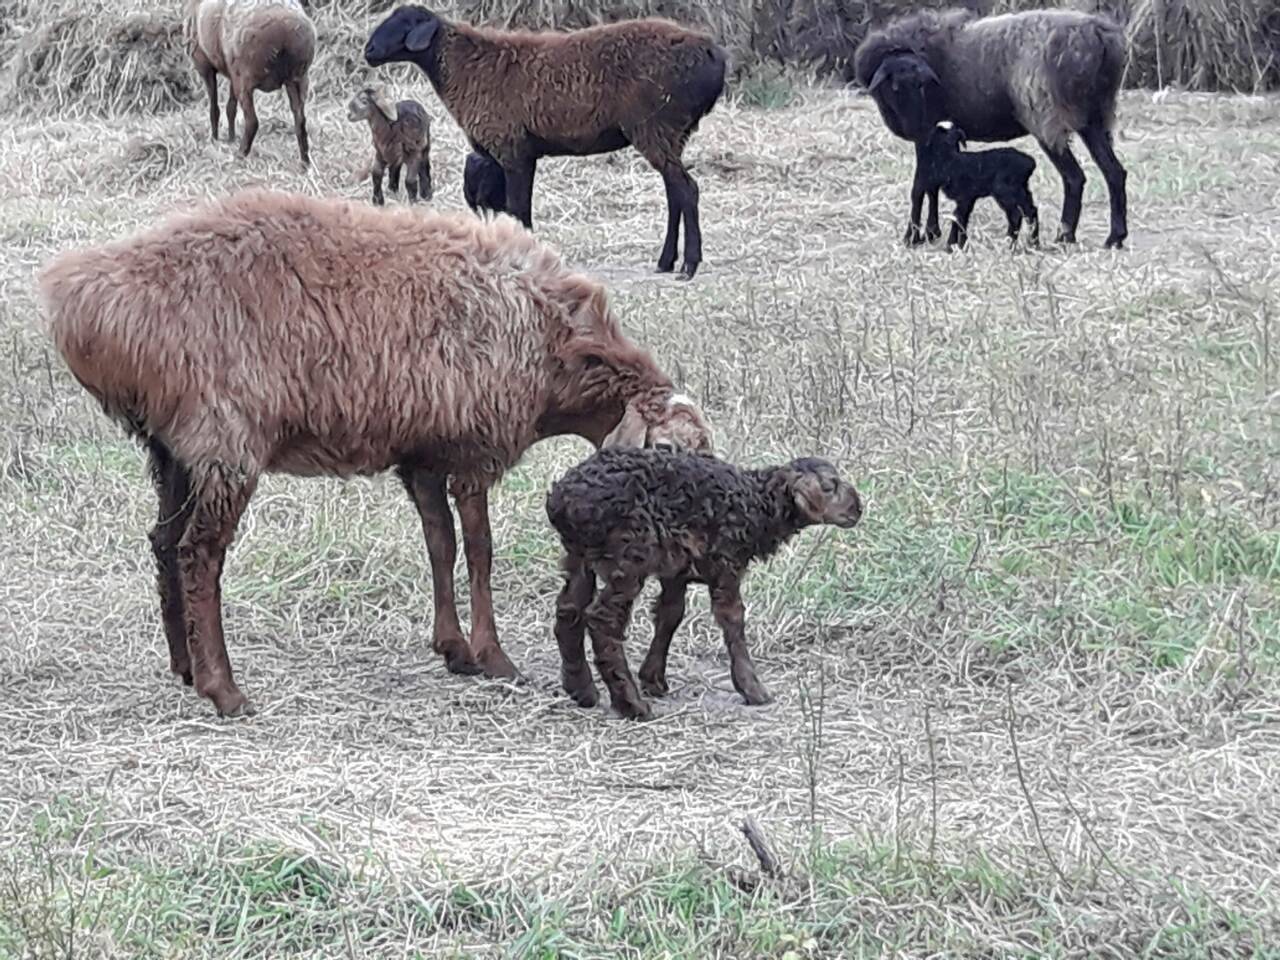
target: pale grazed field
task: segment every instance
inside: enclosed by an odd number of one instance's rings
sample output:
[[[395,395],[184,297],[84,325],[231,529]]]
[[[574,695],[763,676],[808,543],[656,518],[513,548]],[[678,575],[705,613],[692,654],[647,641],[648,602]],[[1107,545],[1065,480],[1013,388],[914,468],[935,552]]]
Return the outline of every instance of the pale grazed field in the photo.
[[[249,509],[223,580],[229,651],[258,716],[229,723],[168,677],[146,536],[155,509],[141,454],[106,422],[52,356],[36,326],[31,271],[57,249],[118,236],[180,205],[250,183],[362,198],[351,171],[367,159],[365,129],[346,122],[339,90],[311,107],[314,170],[301,174],[282,98],[261,103],[262,130],[248,162],[207,141],[203,106],[162,117],[5,122],[0,133],[0,501],[5,532],[0,560],[0,953],[43,955],[69,942],[85,955],[438,955],[463,949],[534,956],[983,955],[1259,955],[1280,940],[1280,493],[1280,178],[1280,100],[1127,94],[1118,149],[1130,169],[1132,250],[1104,254],[1106,192],[1091,165],[1079,250],[1010,255],[994,208],[980,206],[968,253],[903,249],[908,151],[883,131],[869,100],[816,88],[778,112],[721,104],[692,142],[708,260],[692,285],[652,275],[663,219],[661,182],[634,154],[542,164],[533,213],[539,234],[609,284],[626,327],[707,406],[724,455],[750,464],[812,452],[835,460],[865,493],[868,515],[854,532],[806,533],[748,582],[748,636],[775,705],[751,709],[738,703],[703,595],[672,650],[673,696],[647,726],[576,708],[559,694],[551,628],[558,558],[541,506],[548,483],[589,448],[569,439],[537,447],[504,482],[494,504],[496,601],[502,642],[529,682],[515,685],[450,677],[429,649],[430,583],[417,517],[393,478],[348,483],[269,478]],[[461,207],[462,140],[423,82],[402,74],[436,118],[436,205]],[[746,894],[726,879],[756,866],[735,828],[750,813],[773,839],[794,876]],[[1048,240],[1057,226],[1061,186],[1041,154],[1034,184]],[[649,628],[638,615],[630,651],[637,665]]]

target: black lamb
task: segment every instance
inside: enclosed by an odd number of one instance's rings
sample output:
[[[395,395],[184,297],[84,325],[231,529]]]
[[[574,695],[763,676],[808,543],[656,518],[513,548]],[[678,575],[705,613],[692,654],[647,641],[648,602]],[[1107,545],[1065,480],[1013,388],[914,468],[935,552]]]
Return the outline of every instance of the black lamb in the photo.
[[[691,583],[705,583],[730,656],[732,684],[748,704],[766,704],[771,698],[758,679],[746,645],[740,584],[751,560],[769,557],[802,528],[821,523],[853,528],[863,514],[858,492],[825,460],[807,457],[764,469],[740,469],[705,453],[605,447],[553,484],[546,501],[547,513],[563,544],[565,583],[557,602],[555,634],[561,652],[563,689],[582,707],[595,706],[598,694],[585,658],[584,631],[590,630],[596,665],[616,711],[629,718],[646,719],[652,711],[638,691],[625,658],[623,643],[634,602],[648,576],[658,576],[662,590],[654,609],[655,636],[638,675],[646,693],[654,697],[667,693],[666,667],[669,644],[684,615],[686,587]],[[596,575],[603,585],[596,593]]]
[[[475,212],[486,210],[502,214],[506,209],[506,178],[502,168],[497,162],[487,155],[473,150],[467,157],[464,172],[464,198],[470,209]]]
[[[1016,242],[1025,215],[1031,226],[1031,245],[1037,245],[1039,240],[1038,212],[1030,192],[1029,181],[1036,167],[1034,158],[1014,148],[1001,148],[969,152],[961,151],[966,139],[963,129],[952,125],[938,124],[932,131],[921,152],[921,175],[927,191],[940,190],[956,203],[954,219],[947,241],[948,250],[958,243],[962,249],[967,239],[969,220],[976,200],[991,196],[1006,214],[1010,242]]]

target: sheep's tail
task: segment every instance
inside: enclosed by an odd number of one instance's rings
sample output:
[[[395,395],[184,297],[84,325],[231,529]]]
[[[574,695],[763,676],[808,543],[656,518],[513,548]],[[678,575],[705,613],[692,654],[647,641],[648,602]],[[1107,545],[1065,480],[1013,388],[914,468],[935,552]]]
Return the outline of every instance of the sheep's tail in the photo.
[[[135,436],[147,436],[173,416],[173,409],[160,409],[140,392],[141,373],[155,332],[144,321],[149,312],[146,289],[140,284],[129,289],[110,275],[110,255],[98,247],[63,252],[43,267],[36,277],[44,329],[76,380],[100,403],[105,413]]]
[[[1117,99],[1123,82],[1129,59],[1127,42],[1123,28],[1108,18],[1098,16],[1095,21],[1095,28],[1100,51],[1100,67],[1097,78],[1098,90],[1096,117],[1092,118],[1106,129],[1111,129],[1115,121]]]

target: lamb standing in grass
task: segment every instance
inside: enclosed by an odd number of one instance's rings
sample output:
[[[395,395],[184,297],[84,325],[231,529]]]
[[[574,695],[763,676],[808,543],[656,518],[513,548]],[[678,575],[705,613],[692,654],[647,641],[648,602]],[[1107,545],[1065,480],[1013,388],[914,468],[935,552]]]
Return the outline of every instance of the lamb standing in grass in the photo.
[[[309,165],[309,147],[304,105],[308,88],[308,72],[315,54],[317,32],[299,0],[187,0],[187,34],[193,61],[208,93],[212,139],[217,140],[219,120],[217,97],[217,74],[227,76],[230,90],[226,109],[229,142],[234,140],[237,103],[244,114],[244,127],[240,150],[241,156],[248,156],[259,126],[254,103],[254,91],[274,92],[284,86],[294,119],[295,133],[303,166]]]
[[[729,653],[733,685],[748,704],[764,704],[771,698],[757,678],[746,644],[740,583],[751,560],[768,557],[802,528],[821,523],[853,528],[862,516],[862,505],[855,488],[841,480],[832,464],[814,457],[764,469],[742,470],[709,455],[684,451],[604,449],[576,467],[554,484],[546,500],[547,514],[565,549],[565,584],[558,599],[555,632],[561,655],[563,687],[580,706],[594,706],[598,697],[584,653],[584,631],[590,630],[597,668],[610,693],[613,708],[624,716],[641,719],[650,716],[650,706],[641,698],[627,664],[623,644],[634,601],[648,576],[658,576],[662,590],[654,612],[655,636],[639,674],[645,691],[655,697],[667,693],[666,666],[670,642],[684,615],[687,584],[705,583]],[[604,584],[597,595],[595,576]]]
[[[984,197],[992,197],[1006,214],[1010,243],[1016,242],[1024,215],[1031,224],[1031,244],[1037,244],[1039,236],[1038,212],[1029,189],[1029,181],[1036,167],[1035,159],[1012,147],[964,153],[961,148],[966,141],[964,131],[953,125],[940,123],[931,134],[921,154],[921,173],[926,191],[940,190],[957,203],[955,217],[947,242],[947,250],[958,244],[962,249],[967,241],[969,219],[976,201]]]
[[[389,186],[393,193],[398,193],[402,166],[405,173],[406,192],[410,203],[420,198],[430,200],[433,195],[430,155],[430,118],[423,106],[412,99],[393,102],[382,84],[368,84],[356,93],[348,103],[348,119],[354,122],[365,121],[369,124],[375,152],[371,173],[373,182],[373,203],[383,205],[385,201],[382,186],[384,172],[389,172]]]

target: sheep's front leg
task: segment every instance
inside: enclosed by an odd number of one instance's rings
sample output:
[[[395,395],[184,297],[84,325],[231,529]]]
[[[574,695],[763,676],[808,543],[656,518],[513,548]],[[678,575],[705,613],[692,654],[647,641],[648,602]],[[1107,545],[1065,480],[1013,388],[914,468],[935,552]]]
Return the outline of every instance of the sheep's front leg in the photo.
[[[513,679],[518,675],[515,667],[499,645],[492,606],[491,583],[492,547],[486,489],[457,497],[470,580],[471,604],[471,644],[472,656],[490,678]]]
[[[371,171],[371,176],[373,183],[373,187],[372,202],[376,205],[385,205],[385,197],[383,191],[383,179],[386,167],[380,156],[375,158]],[[450,528],[452,531],[452,518],[450,518]]]
[[[248,157],[259,128],[259,124],[254,103],[254,89],[250,83],[237,84],[239,104],[244,115],[244,127],[239,151],[242,157]]]
[[[532,230],[531,208],[533,187],[536,170],[536,160],[524,160],[509,166],[504,163],[503,168],[506,179],[506,209],[509,214],[519,220],[527,230]]]
[[[209,102],[209,114],[212,140],[217,142],[219,121],[219,109],[217,99],[217,74],[215,68],[197,49],[193,55],[194,62],[204,84]]]
[[[735,689],[741,694],[748,705],[762,705],[771,702],[772,698],[757,677],[745,640],[745,613],[739,586],[739,577],[727,577],[710,589],[713,614],[722,631],[730,659],[731,677]]]
[[[427,201],[432,200],[434,195],[431,163],[428,155],[424,153],[418,165],[419,194],[422,200]]]
[[[947,250],[949,251],[957,244],[963,249],[967,241],[967,230],[974,205],[974,200],[966,199],[957,203],[954,218],[947,242]]]
[[[399,192],[401,176],[401,169],[402,165],[399,163],[392,163],[389,167],[389,187],[393,194]]]
[[[663,578],[661,582],[661,592],[654,606],[654,637],[638,675],[645,694],[655,697],[665,696],[669,691],[666,676],[668,654],[671,641],[685,614],[687,581],[681,578]]]
[[[446,669],[458,675],[477,675],[482,671],[472,657],[470,648],[463,636],[457,613],[454,592],[454,570],[456,562],[456,543],[453,514],[447,501],[446,477],[420,470],[401,469],[401,480],[419,512],[432,570],[434,608],[433,649],[445,658]]]
[[[233,538],[237,524],[256,484],[256,478],[239,476],[238,471],[215,466],[190,480],[195,501],[190,517],[177,549],[177,560],[181,582],[187,641],[196,693],[211,700],[222,717],[253,714],[253,706],[235,683],[225,644],[222,625],[220,581],[227,549]]]
[[[591,635],[596,666],[610,694],[612,708],[622,716],[635,719],[648,719],[651,715],[651,708],[641,697],[630,671],[625,657],[624,642],[634,600],[639,593],[643,582],[643,577],[624,571],[611,571],[606,576],[602,570],[603,587],[586,610],[587,627]]]
[[[938,240],[942,234],[939,218],[939,189],[932,189],[926,192],[929,203],[925,235],[926,240],[930,242]]]
[[[924,243],[924,238],[920,229],[921,211],[926,192],[923,181],[917,177],[912,186],[911,193],[911,202],[910,219],[904,242],[911,246],[917,246]]]
[[[563,688],[575,702],[584,707],[594,707],[598,701],[598,693],[585,657],[584,641],[585,635],[585,611],[595,595],[595,576],[581,557],[570,555],[564,561],[565,581],[556,604],[555,634],[561,657],[561,676]]]

